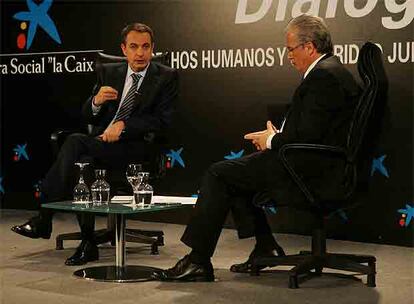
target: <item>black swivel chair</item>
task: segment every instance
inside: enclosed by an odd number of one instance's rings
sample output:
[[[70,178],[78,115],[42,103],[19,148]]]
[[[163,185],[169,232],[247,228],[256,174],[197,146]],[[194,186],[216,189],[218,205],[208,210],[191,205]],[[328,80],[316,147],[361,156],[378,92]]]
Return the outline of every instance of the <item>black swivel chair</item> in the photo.
[[[143,162],[137,159],[137,163],[143,163],[144,168],[151,172],[151,180],[155,181],[163,177],[166,173],[166,164],[167,160],[165,154],[167,139],[163,134],[156,137],[151,133],[144,139],[151,143],[151,158]],[[158,254],[158,246],[163,246],[164,242],[163,231],[132,229],[126,228],[126,241],[131,242],[149,244],[151,247],[151,254]],[[115,188],[115,193],[120,194],[125,194],[129,192],[130,186],[126,181],[125,172],[125,168],[117,168],[116,166],[111,168],[111,189]],[[107,221],[107,228],[94,231],[97,244],[101,244],[109,242],[114,246],[115,228],[114,216],[109,215]],[[95,65],[95,69],[98,79],[104,72],[107,63],[126,62],[126,57],[110,55],[103,53],[98,53]],[[66,130],[60,130],[53,133],[51,136],[52,150],[56,156],[61,145],[68,134],[73,132]],[[56,237],[56,250],[63,250],[63,240],[81,240],[81,235],[79,231],[72,233],[61,234]],[[170,54],[167,52],[159,55],[153,56],[152,61],[156,61],[165,65],[170,66]],[[92,129],[91,126],[87,126],[85,131],[90,133]]]
[[[265,266],[289,265],[296,266],[289,271],[289,288],[298,288],[298,277],[307,274],[313,276],[321,276],[323,268],[328,268],[348,271],[360,274],[367,275],[367,286],[375,288],[376,266],[376,260],[375,256],[349,254],[327,253],[326,249],[325,220],[328,216],[339,209],[357,207],[354,201],[357,194],[367,186],[368,173],[364,174],[362,169],[371,159],[387,105],[388,81],[383,67],[381,50],[374,44],[368,42],[361,48],[358,60],[358,70],[364,84],[363,91],[355,111],[348,135],[346,148],[342,148],[331,146],[308,144],[286,144],[281,149],[279,155],[286,169],[309,205],[309,210],[316,220],[316,224],[313,231],[311,251],[302,251],[298,254],[280,257],[258,258],[254,259],[251,275],[259,275],[261,269]],[[342,190],[342,195],[327,199],[322,197],[303,181],[304,172],[298,172],[292,159],[291,154],[297,153],[319,155],[321,163],[326,159],[336,158],[343,163],[344,172],[335,184]]]

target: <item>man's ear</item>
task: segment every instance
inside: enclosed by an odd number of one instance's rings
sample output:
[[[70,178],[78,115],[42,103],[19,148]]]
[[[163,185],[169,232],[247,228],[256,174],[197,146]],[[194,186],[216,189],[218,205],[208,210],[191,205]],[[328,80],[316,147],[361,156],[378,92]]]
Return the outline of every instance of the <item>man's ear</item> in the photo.
[[[309,55],[314,55],[318,52],[317,51],[316,47],[313,42],[308,42],[305,44],[308,51]]]
[[[122,42],[120,46],[122,51],[125,56],[126,56],[126,45],[123,43]]]

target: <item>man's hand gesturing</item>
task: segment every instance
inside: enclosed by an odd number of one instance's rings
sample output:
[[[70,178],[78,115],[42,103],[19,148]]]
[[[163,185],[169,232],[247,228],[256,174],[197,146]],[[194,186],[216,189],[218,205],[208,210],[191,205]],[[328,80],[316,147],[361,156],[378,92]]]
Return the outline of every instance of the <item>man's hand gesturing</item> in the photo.
[[[95,106],[99,106],[109,100],[116,100],[118,96],[118,92],[114,88],[107,86],[102,86],[99,90],[94,99],[93,102]]]
[[[255,146],[257,150],[262,151],[267,149],[266,142],[268,137],[273,134],[277,133],[277,130],[271,121],[267,121],[266,128],[266,130],[249,133],[244,136],[244,139],[251,140],[252,142]]]

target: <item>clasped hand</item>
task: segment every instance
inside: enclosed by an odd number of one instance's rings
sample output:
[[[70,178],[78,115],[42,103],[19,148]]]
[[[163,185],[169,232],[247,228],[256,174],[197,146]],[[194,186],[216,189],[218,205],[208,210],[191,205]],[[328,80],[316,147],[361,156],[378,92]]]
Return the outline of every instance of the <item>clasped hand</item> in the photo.
[[[123,121],[117,121],[110,125],[102,134],[98,136],[102,141],[110,143],[115,142],[119,140],[123,129],[124,129],[125,125]]]
[[[244,139],[251,140],[253,145],[255,145],[255,146],[258,151],[262,151],[267,149],[266,141],[269,136],[278,132],[278,131],[271,121],[267,121],[266,125],[266,129],[262,131],[259,131],[251,133],[244,135]]]

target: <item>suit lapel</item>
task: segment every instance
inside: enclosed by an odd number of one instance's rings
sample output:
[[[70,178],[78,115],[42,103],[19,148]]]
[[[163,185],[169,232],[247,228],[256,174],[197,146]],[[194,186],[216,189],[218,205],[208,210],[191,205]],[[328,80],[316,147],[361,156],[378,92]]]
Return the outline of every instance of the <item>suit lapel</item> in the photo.
[[[108,82],[107,82],[102,85],[108,85],[112,87],[117,90],[118,94],[118,99],[114,102],[105,103],[108,105],[108,115],[107,117],[109,121],[111,121],[115,115],[118,109],[122,95],[123,90],[125,82],[125,80],[127,69],[127,64],[121,64],[121,65],[114,67],[115,68],[111,71],[107,71],[110,72]]]
[[[128,65],[126,64],[122,64],[117,68],[114,79],[114,87],[118,92],[117,106],[118,105],[119,105],[122,95],[125,83],[125,78],[127,73],[127,69]]]
[[[157,85],[159,81],[159,73],[158,68],[155,63],[150,63],[147,72],[143,81],[138,91],[140,93],[137,96],[136,100],[137,104],[137,108],[141,108],[147,103],[151,100],[151,95],[155,92],[155,88]]]

